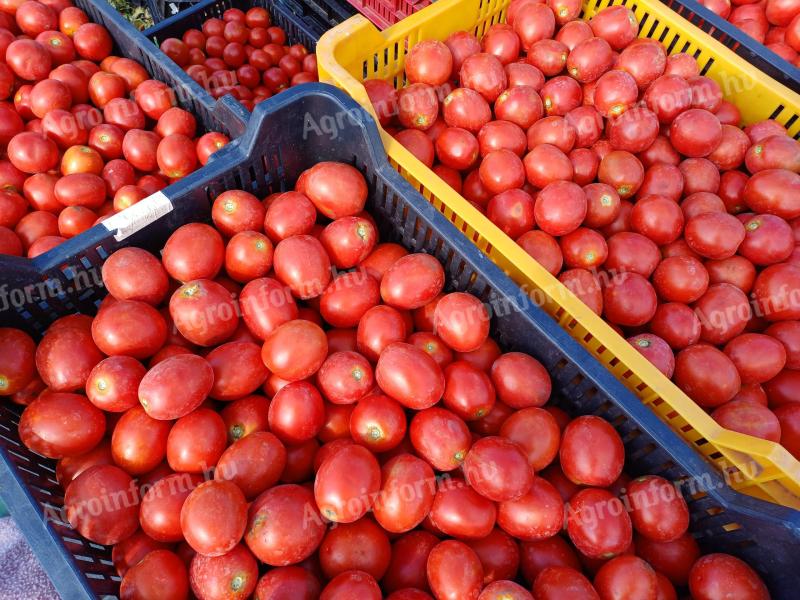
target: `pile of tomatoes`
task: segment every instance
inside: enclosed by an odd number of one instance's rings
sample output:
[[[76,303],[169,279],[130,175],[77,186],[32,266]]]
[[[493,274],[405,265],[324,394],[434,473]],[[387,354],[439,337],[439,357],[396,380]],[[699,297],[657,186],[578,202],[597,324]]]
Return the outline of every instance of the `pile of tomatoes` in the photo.
[[[201,30],[189,29],[183,33],[182,39],[168,38],[161,43],[160,49],[216,98],[230,93],[250,110],[258,103],[292,86],[317,81],[317,57],[302,44],[287,45],[286,33],[280,26],[272,25],[268,11],[261,7],[252,7],[247,12],[234,8],[225,10],[221,19],[211,17],[203,23]]]
[[[725,0],[700,0],[701,4],[724,19],[730,22],[750,36],[789,62],[800,68],[800,1],[796,0]]]
[[[738,108],[724,100],[718,83],[699,74],[695,59],[686,54],[667,55],[660,41],[637,38],[638,24],[632,12],[622,5],[605,8],[587,22],[576,20],[581,2],[560,9],[532,0],[514,0],[508,10],[508,23],[492,25],[480,41],[469,32],[456,32],[444,41],[423,41],[411,50],[406,61],[407,86],[398,91],[382,79],[364,82],[382,124],[421,161],[469,201],[615,329],[724,427],[782,444],[800,458],[800,168],[800,145],[775,121],[763,121],[740,130]]]
[[[173,92],[165,83],[151,79],[146,70],[135,60],[111,55],[113,43],[108,31],[101,25],[89,22],[87,15],[68,0],[23,1],[0,4],[0,198],[0,253],[35,257],[93,226],[105,217],[131,205],[205,164],[209,156],[229,141],[225,134],[210,132],[197,138],[195,117],[177,106]]]
[[[572,418],[549,402],[552,381],[540,362],[521,352],[503,352],[489,335],[489,314],[478,298],[463,292],[443,293],[446,275],[436,258],[379,241],[376,225],[364,208],[368,190],[364,176],[350,165],[325,161],[300,174],[295,190],[259,199],[245,191],[226,191],[213,201],[212,226],[198,222],[182,226],[169,237],[159,258],[139,248],[120,249],[103,264],[102,276],[109,293],[95,316],[71,315],[55,321],[38,344],[18,329],[0,329],[2,394],[25,406],[19,425],[20,439],[33,451],[56,460],[68,520],[86,539],[113,547],[113,561],[122,578],[121,598],[171,600],[193,594],[202,600],[247,598],[351,600],[495,599],[542,600],[617,598],[670,599],[687,586],[695,599],[768,599],[767,587],[748,565],[729,554],[702,555],[690,533],[688,504],[670,482],[654,475],[632,479],[623,473],[626,450],[612,425],[595,415]]]

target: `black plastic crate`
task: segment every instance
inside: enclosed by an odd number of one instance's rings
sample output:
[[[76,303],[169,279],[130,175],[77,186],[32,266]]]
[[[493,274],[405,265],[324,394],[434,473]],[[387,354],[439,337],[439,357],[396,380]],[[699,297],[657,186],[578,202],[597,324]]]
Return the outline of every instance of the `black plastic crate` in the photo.
[[[660,0],[682,17],[708,34],[733,51],[745,61],[750,63],[772,78],[796,92],[800,92],[800,69],[778,55],[728,21],[724,19],[695,0]]]
[[[245,11],[256,6],[267,8],[274,24],[283,28],[286,32],[288,44],[301,43],[310,51],[314,51],[318,40],[328,30],[356,13],[348,4],[340,0],[202,0],[195,5],[172,16],[144,31],[145,36],[159,46],[165,39],[173,37],[180,39],[185,31],[191,28],[200,29],[206,19],[214,17],[221,18],[226,9],[237,8]]]
[[[426,252],[438,258],[445,267],[448,291],[468,291],[493,307],[492,334],[504,350],[525,351],[540,360],[551,373],[555,402],[573,415],[592,414],[606,418],[622,436],[627,452],[626,470],[633,475],[652,473],[683,484],[691,514],[691,530],[704,550],[728,552],[740,556],[761,573],[776,600],[796,599],[800,578],[795,558],[800,538],[800,513],[732,491],[713,467],[689,447],[527,296],[388,164],[374,120],[342,92],[322,84],[310,84],[281,93],[274,102],[257,105],[245,135],[222,150],[209,165],[164,190],[172,209],[158,218],[141,220],[142,229],[119,241],[102,223],[88,231],[81,248],[61,246],[61,257],[36,274],[35,281],[60,280],[65,271],[76,277],[98,269],[106,257],[121,246],[136,245],[157,252],[176,226],[192,221],[210,221],[210,206],[215,196],[228,189],[244,189],[259,195],[290,189],[300,173],[320,161],[333,160],[351,163],[364,173],[369,187],[367,208],[378,224],[382,240],[398,242],[411,251]],[[61,521],[45,522],[45,515],[62,506],[64,499],[55,482],[53,462],[28,451],[19,442],[15,425],[23,408],[6,403],[0,406],[0,492],[60,593],[71,600],[115,593],[118,582],[107,549],[85,541]],[[46,309],[6,315],[6,323],[41,332],[53,319],[67,313],[66,307],[53,305]],[[101,300],[105,290],[95,286],[80,307],[89,311]],[[0,283],[21,282],[31,273],[1,273]]]
[[[152,77],[167,84],[174,91],[180,106],[191,112],[197,117],[198,125],[206,131],[220,131],[233,138],[244,132],[245,124],[240,114],[226,106],[218,107],[215,99],[172,61],[157,47],[148,42],[146,37],[104,0],[75,0],[75,4],[87,13],[91,20],[106,27],[115,43],[114,53],[140,62]]]

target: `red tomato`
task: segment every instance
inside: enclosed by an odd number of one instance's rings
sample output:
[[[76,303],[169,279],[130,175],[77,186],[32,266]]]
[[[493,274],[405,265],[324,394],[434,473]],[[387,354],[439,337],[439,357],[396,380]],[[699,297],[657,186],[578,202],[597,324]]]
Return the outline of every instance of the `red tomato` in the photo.
[[[396,342],[389,345],[381,352],[375,371],[376,381],[383,391],[406,407],[421,410],[431,406],[440,400],[444,392],[445,378],[437,363],[428,354],[409,344]]]
[[[596,488],[587,488],[578,492],[570,499],[567,524],[567,531],[571,540],[581,553],[591,558],[599,558],[621,553],[630,545],[632,538],[632,529],[631,520],[620,500],[607,491]]]
[[[528,541],[533,541],[546,539],[555,535],[562,529],[564,520],[564,503],[559,493],[553,485],[541,477],[534,477],[531,485],[523,495],[515,499],[499,502],[497,523],[505,531],[516,538]]]
[[[140,384],[138,393],[140,402],[150,416],[160,420],[172,420],[187,415],[200,406],[207,396],[213,385],[213,368],[204,358],[191,354],[180,354],[159,362],[146,373]]]
[[[304,194],[312,201],[319,212],[331,219],[355,215],[363,210],[367,194],[367,187],[363,175],[355,168],[347,164],[330,162],[321,162],[301,174],[296,184],[296,191]]]
[[[696,561],[691,570],[689,577],[689,588],[693,597],[699,600],[710,600],[721,594],[749,600],[764,600],[770,597],[768,590],[755,571],[742,561],[732,556],[722,553],[705,555]]]
[[[206,472],[217,463],[226,446],[227,436],[225,424],[220,416],[212,410],[205,408],[200,408],[178,419],[170,430],[166,448],[167,460],[171,469],[177,472],[199,473]],[[201,446],[195,442],[201,438],[204,442]]]
[[[324,406],[322,398],[314,386],[304,381],[295,381],[284,386],[275,395],[270,405],[269,414],[269,421],[270,429],[285,443],[299,444],[316,436],[324,423]]]
[[[65,327],[57,330],[52,328],[44,335],[36,350],[36,368],[43,381],[52,391],[69,392],[84,388],[91,371],[104,357],[92,340],[89,330],[70,327]]]
[[[495,390],[490,378],[485,372],[468,362],[461,360],[445,366],[445,388],[443,400],[445,406],[466,421],[473,421],[487,415],[495,405],[496,397]],[[419,333],[411,336],[424,335]]]
[[[246,546],[239,544],[226,554],[216,557],[209,557],[198,554],[192,559],[190,567],[190,581],[194,594],[199,598],[229,598],[233,600],[242,600],[249,597],[255,589],[258,581],[258,565],[255,559]]]
[[[640,558],[629,555],[624,555],[612,559],[604,564],[597,573],[594,580],[595,587],[602,598],[655,598],[658,587],[656,573],[650,565]]]
[[[320,584],[316,576],[305,568],[291,566],[275,568],[267,572],[258,582],[254,597],[263,599],[284,596],[299,600],[314,600],[319,597],[321,589]]]
[[[184,284],[175,291],[169,301],[169,312],[179,332],[190,342],[203,346],[211,346],[224,341],[231,337],[238,326],[238,316],[236,306],[229,291],[220,284],[210,280],[198,279]]]
[[[314,485],[314,497],[322,515],[329,520],[341,523],[351,523],[361,518],[372,506],[381,483],[381,476],[377,461],[367,448],[356,445],[347,445],[327,459],[318,470]]]
[[[389,532],[398,533],[409,531],[421,523],[430,510],[433,503],[436,483],[433,470],[426,462],[406,453],[394,457],[385,463],[381,470],[382,487],[373,507],[374,516],[380,525]]]
[[[280,241],[276,246],[274,253],[274,268],[277,279],[289,286],[294,295],[302,299],[312,298],[320,295],[331,280],[331,265],[329,257],[319,240],[311,235],[296,235]]]
[[[434,594],[438,597],[442,597],[466,599],[477,599],[481,590],[483,579],[483,569],[477,554],[464,543],[454,540],[446,540],[434,546],[429,555],[427,562],[428,581]]]
[[[296,319],[280,325],[267,335],[262,351],[262,359],[269,370],[277,376],[290,381],[298,381],[306,378],[317,372],[327,356],[327,339],[322,329],[317,325],[306,320]]]
[[[191,492],[202,480],[199,476],[182,473],[169,475],[158,481],[145,493],[142,499],[140,509],[140,520],[142,528],[152,539],[162,542],[178,542],[183,540],[183,535],[180,523],[180,515],[181,509],[186,499]]]
[[[131,536],[139,526],[138,490],[134,480],[120,468],[110,465],[96,465],[84,471],[71,483],[65,495],[64,502],[68,521],[83,537],[98,544],[113,545]]]
[[[239,303],[244,321],[250,331],[259,339],[265,339],[280,325],[294,319],[298,316],[298,309],[289,289],[274,279],[268,278],[259,278],[247,283],[239,296]]]
[[[377,579],[381,579],[388,568],[391,554],[391,547],[386,533],[369,518],[363,518],[353,523],[344,523],[330,530],[325,537],[319,549],[319,555],[322,571],[328,578],[333,578],[340,574],[350,570],[358,570],[366,572]]]
[[[533,480],[533,472],[521,448],[511,441],[500,437],[487,437],[479,440],[473,444],[464,461],[463,470],[467,481],[478,493],[491,500],[501,502],[519,499],[530,490]]]
[[[384,349],[396,342],[403,342],[407,336],[407,326],[403,316],[397,309],[384,305],[379,305],[371,308],[364,314],[359,322],[357,330],[357,348],[359,352],[372,362],[376,362]],[[430,365],[425,360],[425,366]]]
[[[578,600],[599,600],[599,596],[588,579],[575,568],[567,566],[548,566],[539,573],[534,582],[533,590],[537,600],[558,600],[562,598],[567,598]]]
[[[456,292],[443,296],[437,304],[434,315],[434,333],[440,337],[449,347],[458,352],[468,352],[478,349],[488,337],[489,329],[489,314],[482,302],[470,294]]]
[[[438,471],[451,471],[459,467],[466,457],[472,442],[470,433],[464,421],[450,411],[435,407],[421,410],[414,416],[409,427],[410,439],[416,451]]]
[[[676,358],[674,378],[675,383],[701,406],[711,408],[721,405],[733,398],[739,390],[741,383],[740,377],[733,362],[722,352],[711,346],[704,344],[697,344],[688,347],[680,352]]]
[[[180,522],[184,536],[189,545],[201,555],[209,557],[222,556],[234,548],[242,538],[247,524],[247,508],[245,497],[236,485],[230,482],[213,480],[202,483],[193,490],[186,499],[181,510]]]

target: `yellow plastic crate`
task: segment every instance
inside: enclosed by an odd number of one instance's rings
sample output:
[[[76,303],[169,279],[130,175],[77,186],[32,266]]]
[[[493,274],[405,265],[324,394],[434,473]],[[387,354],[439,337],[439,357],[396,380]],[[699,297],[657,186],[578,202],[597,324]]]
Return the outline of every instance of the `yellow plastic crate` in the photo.
[[[724,473],[731,486],[745,493],[800,509],[800,463],[781,445],[724,429],[610,327],[492,223],[381,128],[383,140],[391,163],[442,213],[525,290],[531,298],[561,324],[645,403]],[[404,84],[404,65],[407,52],[419,42],[428,39],[443,40],[455,31],[468,30],[480,37],[493,23],[504,22],[510,0],[440,0],[382,32],[359,14],[326,33],[318,43],[317,50],[320,80],[341,87],[374,114],[362,81],[373,78],[384,79],[400,89]],[[800,137],[800,96],[744,62],[730,50],[656,0],[639,0],[635,3],[622,0],[587,0],[582,8],[585,20],[608,5],[625,4],[632,9],[640,23],[639,36],[661,40],[670,54],[684,52],[694,55],[703,73],[719,82],[726,98],[738,105],[745,123],[771,118],[785,125],[793,137]]]

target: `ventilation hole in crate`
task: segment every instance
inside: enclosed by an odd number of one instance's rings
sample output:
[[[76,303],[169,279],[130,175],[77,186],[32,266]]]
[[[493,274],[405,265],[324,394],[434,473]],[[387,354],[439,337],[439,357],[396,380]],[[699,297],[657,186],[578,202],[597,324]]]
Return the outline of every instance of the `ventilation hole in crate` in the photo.
[[[577,374],[567,385],[572,386],[577,386],[581,384],[585,379],[581,374]]]
[[[644,392],[645,390],[649,389],[649,387],[646,383],[642,382],[641,383],[637,385],[635,389],[640,392]]]
[[[616,367],[616,365],[620,363],[620,361],[617,357],[613,357],[609,363],[609,365],[612,367]]]
[[[703,446],[709,443],[708,442],[705,438],[699,438],[693,443],[697,446]],[[692,429],[691,427],[690,425],[690,429]]]
[[[768,118],[771,119],[777,119],[777,118],[784,109],[785,108],[783,104],[781,104],[774,110]]]
[[[725,513],[724,509],[718,506],[714,506],[706,509],[706,513],[711,516],[715,516]]]
[[[709,70],[716,60],[712,57],[708,59],[708,61],[703,67],[700,72],[700,75],[704,76]]]
[[[714,460],[718,460],[723,458],[723,457],[722,453],[718,452],[714,452],[708,456],[709,459]]]
[[[798,119],[798,115],[794,114],[788,119],[784,125],[787,129],[791,128]]]

